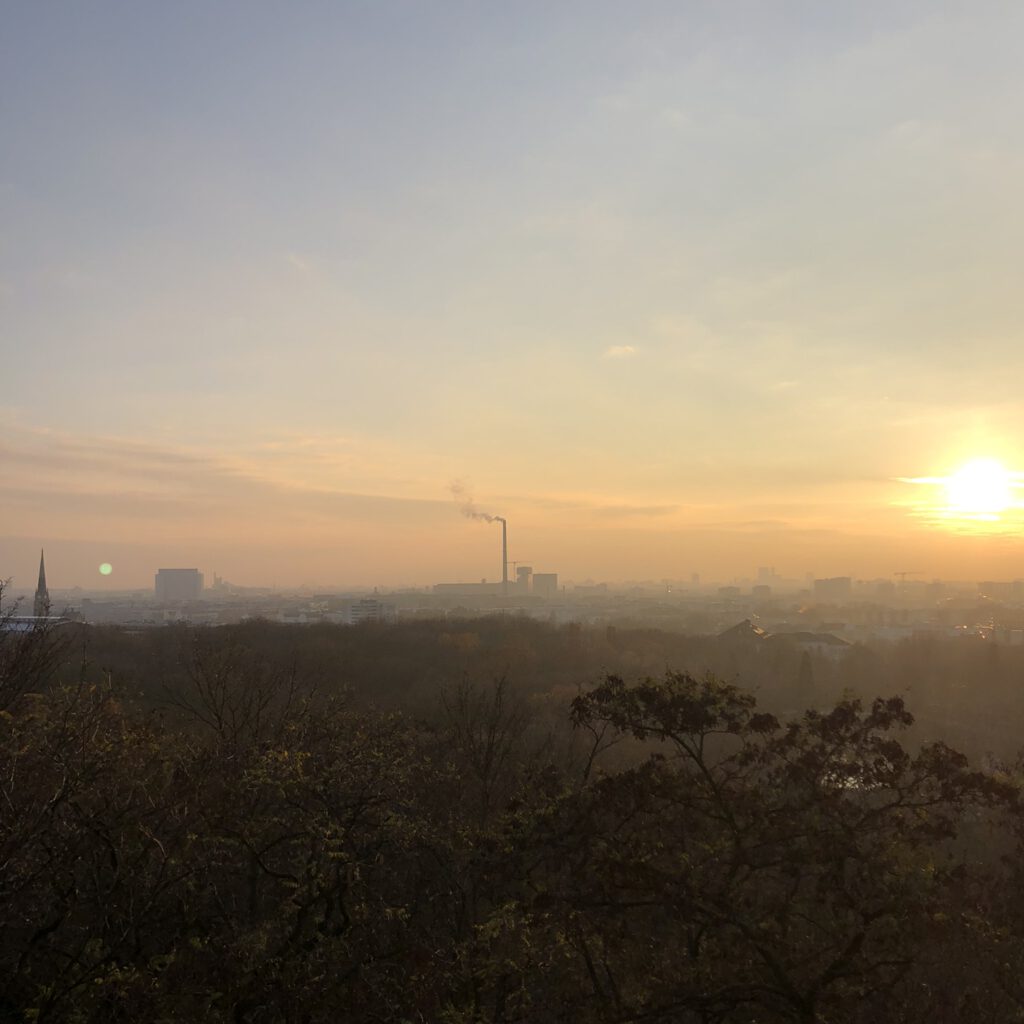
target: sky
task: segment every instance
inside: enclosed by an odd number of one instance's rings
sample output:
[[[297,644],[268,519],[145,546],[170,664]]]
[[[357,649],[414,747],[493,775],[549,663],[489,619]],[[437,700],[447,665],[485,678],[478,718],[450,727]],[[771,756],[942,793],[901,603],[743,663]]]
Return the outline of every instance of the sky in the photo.
[[[1024,578],[1017,471],[1024,465],[1021,239],[1024,235],[1024,67],[1019,58],[1024,6],[1009,2],[536,2],[392,0],[0,3],[0,576],[31,585],[43,545],[51,586],[146,587],[159,566],[193,566],[243,585],[411,585],[499,577],[498,527],[462,516],[451,485],[509,523],[509,557],[572,580],[746,578],[768,564],[785,576]],[[928,516],[942,481],[977,458],[1000,460],[1014,495],[993,517]]]

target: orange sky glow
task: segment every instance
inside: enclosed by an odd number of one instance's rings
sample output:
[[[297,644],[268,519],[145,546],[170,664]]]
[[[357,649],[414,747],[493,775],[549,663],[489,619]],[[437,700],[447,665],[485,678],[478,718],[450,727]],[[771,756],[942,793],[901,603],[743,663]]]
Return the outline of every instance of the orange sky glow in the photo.
[[[0,576],[29,586],[43,545],[52,587],[148,587],[158,566],[193,566],[243,585],[394,586],[497,578],[497,531],[461,515],[450,488],[458,481],[480,508],[508,518],[510,557],[570,580],[735,579],[772,565],[784,576],[1024,578],[1024,407],[1019,397],[1024,296],[1016,272],[1024,223],[1021,38],[1024,8],[983,3],[948,11],[923,2],[894,5],[603,4],[331,4],[306,16],[228,2],[81,8],[53,18],[37,4],[11,11],[0,54],[6,157],[0,164],[0,342]]]

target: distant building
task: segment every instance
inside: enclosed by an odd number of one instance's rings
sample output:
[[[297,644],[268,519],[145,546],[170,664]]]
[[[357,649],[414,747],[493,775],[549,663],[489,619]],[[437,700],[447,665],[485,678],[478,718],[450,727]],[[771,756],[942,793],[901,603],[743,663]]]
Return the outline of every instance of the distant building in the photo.
[[[212,585],[209,589],[215,593],[220,594],[228,594],[232,592],[233,588],[229,582],[215,572]]]
[[[816,599],[824,601],[836,601],[849,599],[852,593],[852,579],[848,577],[834,577],[836,578],[815,579],[813,585],[814,595]]]
[[[1024,595],[1024,581],[1015,580],[1013,581],[984,581],[978,583],[978,591],[982,596],[1001,601],[1019,601]]]
[[[160,568],[155,577],[155,597],[158,604],[182,603],[201,599],[203,590],[203,574],[194,568]]]
[[[520,565],[516,571],[516,592],[521,595],[530,593],[533,572],[532,567]]]
[[[25,633],[62,626],[75,621],[81,621],[80,617],[76,619],[65,615],[37,616],[27,616],[5,615],[0,618],[0,633]]]
[[[767,635],[764,629],[756,625],[748,618],[719,634],[717,639],[733,644],[749,644],[765,639]]]
[[[41,548],[37,588],[34,596],[33,611],[34,616],[39,617],[45,617],[49,615],[50,609],[50,599],[46,583],[44,554]]]
[[[790,646],[800,651],[838,661],[854,648],[849,642],[831,633],[821,632],[796,631],[777,633],[769,633],[746,618],[718,635],[718,640],[733,645],[754,647],[763,644]]]
[[[556,597],[558,593],[558,573],[534,573],[532,579],[533,594],[542,597]]]
[[[445,596],[462,596],[497,595],[501,593],[503,585],[499,582],[493,583],[482,581],[478,583],[441,583],[433,585],[433,592],[438,595]]]
[[[349,623],[354,625],[366,622],[394,622],[397,616],[395,605],[383,602],[374,598],[367,598],[358,601],[351,605],[349,612]]]
[[[802,651],[826,657],[832,660],[839,660],[853,649],[853,644],[831,633],[816,633],[804,631],[796,632],[771,634],[765,638],[767,642],[790,644]]]

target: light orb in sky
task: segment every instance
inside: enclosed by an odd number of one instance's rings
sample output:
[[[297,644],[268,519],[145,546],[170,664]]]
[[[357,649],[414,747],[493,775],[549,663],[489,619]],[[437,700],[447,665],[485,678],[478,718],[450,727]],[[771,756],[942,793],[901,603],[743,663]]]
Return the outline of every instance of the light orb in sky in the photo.
[[[947,509],[955,515],[985,519],[995,519],[1013,505],[1013,488],[1016,476],[995,459],[979,458],[966,463],[945,479],[944,484]]]
[[[1024,506],[1019,493],[1024,484],[1024,474],[1007,468],[999,460],[989,457],[978,457],[965,462],[947,475],[907,478],[901,478],[904,482],[928,487],[931,493],[928,497],[910,503],[911,513],[925,521],[951,529],[972,532],[987,532],[993,529],[1003,530],[1012,525],[1024,526]]]
[[[99,565],[99,573],[104,576],[108,576],[112,574],[113,568],[111,564],[107,562],[105,562]]]

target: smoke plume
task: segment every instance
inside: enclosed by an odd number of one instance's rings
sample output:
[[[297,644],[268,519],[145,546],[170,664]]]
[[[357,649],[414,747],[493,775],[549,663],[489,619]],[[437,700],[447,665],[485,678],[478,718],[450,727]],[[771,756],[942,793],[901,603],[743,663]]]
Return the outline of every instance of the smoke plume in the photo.
[[[470,495],[461,481],[455,480],[450,485],[450,491],[458,504],[463,515],[469,518],[489,522],[505,522],[504,517],[483,512],[477,509]]]

